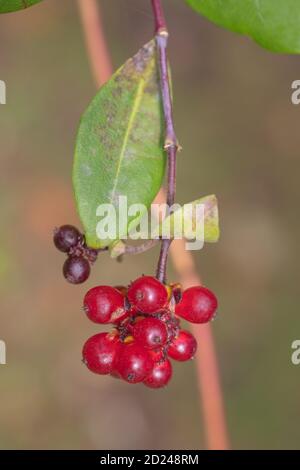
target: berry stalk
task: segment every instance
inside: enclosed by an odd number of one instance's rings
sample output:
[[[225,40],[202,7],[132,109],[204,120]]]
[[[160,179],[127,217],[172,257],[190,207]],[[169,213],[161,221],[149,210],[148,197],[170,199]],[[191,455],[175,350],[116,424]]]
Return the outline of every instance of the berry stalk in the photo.
[[[155,33],[158,52],[158,59],[160,74],[161,94],[163,105],[165,124],[165,136],[164,147],[166,151],[168,159],[168,175],[166,200],[170,214],[175,200],[176,184],[176,156],[178,148],[178,143],[174,127],[173,119],[172,102],[170,84],[168,70],[167,47],[169,34],[168,32],[161,0],[151,0],[155,24]],[[165,239],[162,241],[156,276],[161,282],[165,282],[166,278],[166,274],[167,262],[170,245],[173,240]]]

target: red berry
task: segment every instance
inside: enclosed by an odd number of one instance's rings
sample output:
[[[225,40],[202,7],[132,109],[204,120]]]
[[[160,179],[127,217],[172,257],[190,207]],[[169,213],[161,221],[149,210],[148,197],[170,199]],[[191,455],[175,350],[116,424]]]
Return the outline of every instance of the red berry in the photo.
[[[134,281],[130,286],[128,290],[128,299],[131,304],[143,313],[148,314],[152,314],[160,310],[165,307],[168,301],[168,293],[166,287],[155,278],[150,276],[142,276]]]
[[[168,338],[168,334],[167,329],[164,323],[158,319],[151,317],[147,317],[138,322],[133,326],[132,333],[133,337],[147,349],[154,349],[163,346],[166,342]]]
[[[190,288],[183,292],[182,298],[180,302],[176,305],[175,312],[177,315],[185,319],[190,322],[195,323],[205,323],[212,319],[215,314],[218,304],[216,296],[208,289],[202,286],[196,286]]]
[[[110,286],[98,286],[89,290],[85,296],[84,301],[84,309],[89,319],[94,322],[103,324],[108,323],[115,323],[121,318],[125,318],[124,297],[118,290]]]
[[[117,285],[119,286],[114,286],[115,289],[121,293],[123,297],[123,301],[124,309],[123,314],[119,317],[115,319],[113,323],[115,324],[119,324],[125,320],[125,319],[130,317],[132,313],[131,314],[130,306],[128,302],[126,297],[127,293],[127,289],[125,286]]]
[[[142,382],[147,376],[151,372],[153,365],[153,361],[149,352],[144,348],[140,345],[135,343],[131,343],[127,344],[123,344],[121,348],[118,349],[118,353],[114,364],[114,368],[117,373],[126,381],[130,383],[135,383]]]
[[[197,349],[197,344],[196,340],[192,334],[185,330],[180,330],[179,334],[171,343],[168,349],[168,355],[173,359],[179,361],[186,361],[194,357]]]
[[[158,349],[153,349],[149,351],[151,355],[153,362],[156,363],[161,362],[165,360],[166,356],[165,348],[162,348]]]
[[[71,225],[64,225],[54,230],[54,235],[53,240],[55,245],[57,249],[63,252],[69,252],[70,249],[75,247],[82,239],[82,236],[77,228]]]
[[[155,364],[152,370],[145,380],[144,379],[144,384],[149,387],[152,388],[160,388],[166,386],[170,380],[172,376],[172,367],[171,363],[167,358],[165,361]]]
[[[67,258],[63,266],[63,274],[67,281],[73,284],[79,284],[85,282],[88,278],[90,274],[90,266],[88,261],[84,258],[80,256],[72,256]]]
[[[93,336],[87,340],[83,348],[83,361],[89,369],[93,372],[100,374],[108,374],[112,371],[113,363],[117,350],[118,340],[118,336],[106,333],[100,333]]]

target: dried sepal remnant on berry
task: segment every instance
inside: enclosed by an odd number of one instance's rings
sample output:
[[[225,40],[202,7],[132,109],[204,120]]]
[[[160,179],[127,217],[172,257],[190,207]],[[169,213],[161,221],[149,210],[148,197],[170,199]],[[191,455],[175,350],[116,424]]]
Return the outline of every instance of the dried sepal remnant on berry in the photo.
[[[86,281],[90,275],[91,265],[93,265],[97,259],[98,251],[87,246],[86,244],[84,235],[75,227],[71,225],[65,225],[54,229],[53,240],[54,244],[58,250],[66,254],[67,258],[64,263],[63,268],[63,275],[67,281],[73,284],[80,284]]]
[[[89,290],[84,299],[84,309],[89,319],[94,322],[104,324],[112,324],[114,327],[111,333],[101,333],[90,338],[86,343],[83,349],[83,361],[91,371],[100,374],[108,374],[132,384],[143,382],[147,387],[155,389],[165,387],[172,378],[172,366],[170,359],[183,362],[193,358],[197,349],[197,342],[193,335],[188,331],[181,328],[180,319],[177,313],[177,307],[181,317],[207,321],[215,315],[216,302],[214,294],[206,288],[198,286],[183,292],[179,284],[165,285],[152,276],[142,276],[128,286],[98,286]]]

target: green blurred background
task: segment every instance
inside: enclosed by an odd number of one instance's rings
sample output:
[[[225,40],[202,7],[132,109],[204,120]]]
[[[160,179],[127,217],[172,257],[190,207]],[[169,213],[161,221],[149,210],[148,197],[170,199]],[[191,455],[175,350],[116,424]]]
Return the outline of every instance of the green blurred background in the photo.
[[[0,16],[0,78],[7,83],[7,104],[0,106],[0,140],[1,144],[0,199],[2,219],[0,237],[0,337],[7,343],[7,365],[0,367],[0,448],[110,449],[167,448],[205,448],[203,427],[193,363],[176,365],[173,382],[166,390],[155,391],[90,374],[80,362],[82,343],[98,329],[86,320],[80,308],[85,290],[97,283],[119,284],[154,270],[154,251],[116,263],[102,255],[87,285],[76,287],[67,284],[60,274],[64,256],[53,249],[52,228],[63,223],[78,223],[72,195],[71,174],[74,139],[80,116],[95,92],[85,48],[75,0],[46,0],[28,11]],[[164,0],[170,31],[170,56],[173,72],[176,128],[183,150],[178,159],[178,202],[183,203],[211,193],[217,194],[220,207],[222,236],[218,245],[208,245],[194,256],[206,284],[218,293],[220,304],[219,318],[213,325],[221,371],[230,436],[233,448],[298,448],[300,441],[300,368],[291,364],[291,342],[300,337],[298,244],[300,228],[298,214],[300,158],[300,108],[291,104],[291,82],[300,78],[299,57],[275,55],[261,49],[249,40],[217,28],[189,9],[182,0]],[[103,21],[115,68],[120,65],[152,36],[153,24],[148,0],[101,0]],[[176,278],[170,269],[170,280]]]

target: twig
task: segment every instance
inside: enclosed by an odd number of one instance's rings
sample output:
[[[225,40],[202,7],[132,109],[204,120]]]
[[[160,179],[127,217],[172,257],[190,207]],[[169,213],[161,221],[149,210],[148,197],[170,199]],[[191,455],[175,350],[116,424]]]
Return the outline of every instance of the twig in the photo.
[[[166,200],[170,214],[172,211],[172,205],[174,204],[176,187],[176,156],[178,148],[177,138],[175,132],[173,121],[172,102],[169,77],[168,72],[167,46],[168,40],[168,32],[162,5],[161,0],[151,0],[155,24],[155,31],[158,54],[160,75],[161,93],[162,98],[165,122],[165,138],[164,147],[167,153],[168,159],[168,171],[167,194]],[[169,250],[172,240],[166,239],[162,241],[156,276],[161,282],[165,282],[166,278],[166,271],[168,255]]]
[[[230,448],[226,425],[224,407],[217,360],[211,328],[209,324],[204,326],[193,325],[193,332],[198,342],[198,353],[195,360],[198,382],[201,395],[207,448],[212,450],[217,449],[221,450]],[[100,19],[100,14],[96,0],[78,0],[84,33],[86,38],[87,49],[97,85],[105,82],[113,72],[106,43],[102,30],[102,25]],[[194,260],[190,252],[185,250],[185,240],[174,240],[171,246],[170,251],[175,269],[184,288],[202,283],[196,269]],[[159,204],[166,201],[165,191],[161,189],[158,194],[155,202]]]
[[[139,245],[126,245],[125,248],[125,254],[127,254],[134,255],[143,253],[151,249],[159,243],[159,239],[150,239]]]

